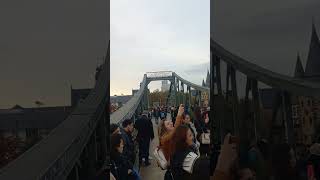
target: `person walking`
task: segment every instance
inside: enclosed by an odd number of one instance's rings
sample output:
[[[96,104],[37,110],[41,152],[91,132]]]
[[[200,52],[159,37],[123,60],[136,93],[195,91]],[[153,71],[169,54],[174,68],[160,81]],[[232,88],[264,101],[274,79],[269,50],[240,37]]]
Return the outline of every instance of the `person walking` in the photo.
[[[153,127],[151,119],[147,117],[147,114],[142,114],[142,116],[136,122],[135,124],[137,131],[138,129],[137,140],[139,144],[139,163],[142,164],[144,160],[145,165],[148,166],[150,165],[149,158],[149,153],[150,143],[154,138],[154,134]]]

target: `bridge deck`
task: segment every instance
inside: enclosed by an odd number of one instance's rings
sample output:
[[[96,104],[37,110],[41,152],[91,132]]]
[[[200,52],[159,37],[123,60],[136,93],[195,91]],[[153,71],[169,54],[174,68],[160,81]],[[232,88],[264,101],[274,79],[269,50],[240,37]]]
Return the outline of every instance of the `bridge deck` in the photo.
[[[150,160],[151,165],[147,167],[143,166],[142,166],[140,170],[140,174],[142,178],[142,180],[163,180],[164,178],[165,171],[161,170],[161,168],[157,166],[157,164],[153,154],[154,149],[158,146],[159,142],[158,131],[157,133],[158,126],[154,123],[154,119],[151,121],[153,122],[153,126],[155,138],[154,139],[151,143],[150,148],[150,155],[153,159],[154,160]],[[168,116],[169,118],[169,113]]]

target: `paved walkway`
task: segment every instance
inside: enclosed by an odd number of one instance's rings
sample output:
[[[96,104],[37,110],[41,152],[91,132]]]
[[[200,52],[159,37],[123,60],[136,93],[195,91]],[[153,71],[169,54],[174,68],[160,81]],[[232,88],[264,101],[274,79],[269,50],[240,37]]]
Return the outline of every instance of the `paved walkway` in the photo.
[[[150,156],[154,159],[150,160],[151,164],[149,167],[142,166],[140,170],[140,174],[142,178],[142,180],[163,180],[164,178],[165,171],[161,170],[161,169],[157,164],[153,154],[154,149],[158,146],[159,142],[158,131],[157,133],[158,127],[154,122],[154,119],[152,119],[154,132],[155,137],[153,141],[151,142],[150,147]],[[168,118],[170,118],[169,114],[168,113]]]

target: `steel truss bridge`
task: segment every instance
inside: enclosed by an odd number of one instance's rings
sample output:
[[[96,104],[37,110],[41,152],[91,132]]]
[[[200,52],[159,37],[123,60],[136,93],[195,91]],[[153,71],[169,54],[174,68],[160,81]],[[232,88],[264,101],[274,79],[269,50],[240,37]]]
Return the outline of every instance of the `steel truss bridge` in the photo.
[[[263,68],[244,59],[230,52],[211,39],[210,44],[211,57],[210,62],[210,88],[203,87],[190,82],[171,71],[155,72],[149,72],[144,75],[138,92],[121,108],[109,116],[109,82],[110,56],[109,49],[95,86],[86,99],[76,107],[69,117],[53,130],[48,136],[1,170],[0,171],[0,179],[46,180],[83,179],[91,179],[95,174],[97,169],[96,165],[98,161],[102,163],[108,162],[109,156],[109,149],[108,145],[109,133],[109,123],[119,123],[127,118],[132,118],[142,110],[148,108],[147,101],[147,86],[151,81],[164,80],[168,80],[171,82],[170,89],[170,96],[178,92],[187,90],[186,96],[189,96],[192,89],[198,92],[205,92],[210,94],[210,114],[212,133],[212,143],[219,144],[227,129],[231,129],[234,134],[243,136],[245,138],[251,135],[254,137],[259,137],[259,128],[257,124],[261,119],[261,112],[258,85],[258,81],[266,84],[278,90],[279,97],[275,104],[274,113],[281,107],[283,111],[284,129],[286,140],[290,143],[294,143],[293,124],[291,116],[290,97],[296,95],[319,98],[320,94],[320,84],[279,74]],[[247,76],[245,106],[240,106],[237,90],[237,84],[236,80],[237,72],[240,72]],[[221,63],[227,64],[227,84],[225,88],[227,95],[223,94],[223,89],[221,83]],[[188,97],[183,100],[176,100],[175,103],[187,102]],[[227,128],[227,121],[231,121],[231,126]],[[247,127],[239,126],[244,123]],[[248,97],[251,92],[251,98]]]

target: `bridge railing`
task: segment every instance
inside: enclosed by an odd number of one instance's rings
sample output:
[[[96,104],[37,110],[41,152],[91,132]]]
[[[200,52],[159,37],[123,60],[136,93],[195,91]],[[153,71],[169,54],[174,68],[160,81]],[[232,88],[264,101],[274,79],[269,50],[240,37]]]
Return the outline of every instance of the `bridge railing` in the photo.
[[[228,51],[212,39],[211,38],[210,48],[213,55],[230,65],[237,70],[243,73],[250,78],[255,79],[264,83],[268,85],[279,89],[288,91],[294,93],[298,95],[302,95],[315,96],[320,97],[320,84],[296,78],[273,72],[267,69],[263,68],[244,59]]]
[[[282,140],[284,139],[287,143],[291,144],[295,143],[294,124],[292,114],[292,101],[296,101],[295,99],[300,96],[305,97],[320,98],[320,83],[315,82],[304,79],[296,78],[273,72],[250,62],[230,52],[210,38],[210,44],[211,58],[210,62],[211,76],[210,86],[211,90],[210,95],[214,99],[209,103],[213,110],[210,114],[210,118],[213,118],[212,129],[212,137],[215,142],[220,141],[221,143],[226,132],[233,128],[233,134],[242,136],[243,139],[249,142],[250,138],[267,137],[270,141],[276,141],[280,138],[272,137],[272,132],[278,128],[282,128],[281,135]],[[273,98],[272,116],[269,122],[265,122],[261,105],[260,93],[258,84],[260,82],[272,87],[276,95]],[[243,73],[247,79],[245,90],[245,96],[240,106],[240,102],[237,90],[238,88],[236,71]],[[222,92],[221,75],[220,62],[224,62],[227,66],[225,95]],[[282,110],[282,122],[283,126],[279,127],[275,122],[277,118],[277,111]],[[214,94],[214,89],[216,85],[218,94]],[[263,127],[268,124],[269,128]],[[251,98],[248,97],[251,91]]]
[[[197,90],[203,91],[206,92],[208,92],[209,94],[210,88],[201,86],[193,83],[184,79],[175,73],[172,74],[178,79],[178,80],[184,84],[193,88]]]
[[[160,71],[156,72],[147,72],[146,74],[148,79],[149,78],[155,78],[168,77],[172,77],[173,73],[172,71]]]
[[[74,111],[63,122],[50,132],[48,136],[35,145],[15,160],[2,169],[0,171],[0,179],[6,179],[43,180],[61,180],[66,179],[72,168],[78,159],[83,149],[86,145],[90,137],[97,125],[97,121],[101,115],[105,112],[107,92],[107,68],[106,62],[101,71],[95,86],[86,99],[76,107]]]
[[[116,111],[111,114],[110,119],[110,123],[115,123],[119,124],[124,120],[132,117],[136,111],[143,97],[143,95],[147,87],[147,75],[144,75],[144,77],[139,90],[131,99],[120,108]]]

